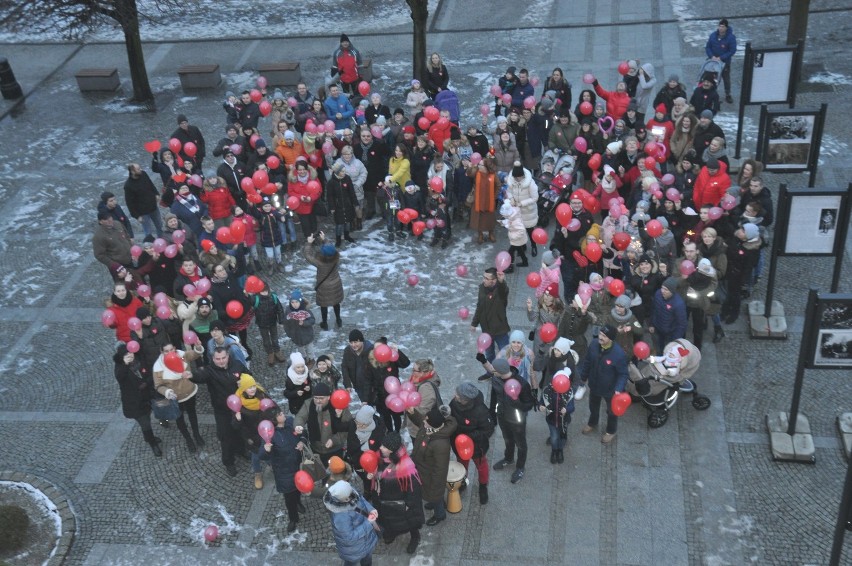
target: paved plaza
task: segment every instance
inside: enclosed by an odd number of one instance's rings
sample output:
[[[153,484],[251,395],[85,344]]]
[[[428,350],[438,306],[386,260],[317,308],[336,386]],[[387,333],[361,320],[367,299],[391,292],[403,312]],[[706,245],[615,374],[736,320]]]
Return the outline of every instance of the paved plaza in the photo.
[[[286,511],[267,468],[264,489],[255,491],[248,462],[238,460],[239,476],[230,478],[222,465],[206,388],[198,390],[204,450],[190,455],[175,427],[155,431],[163,440],[164,458],[154,458],[135,424],[122,416],[112,362],[114,334],[99,323],[110,285],[105,269],[92,258],[90,241],[100,192],[110,190],[121,196],[128,161],[149,165],[142,143],[152,139],[168,140],[180,112],[203,131],[209,146],[221,137],[225,117],[221,107],[224,92],[253,86],[258,64],[299,59],[305,80],[313,90],[327,79],[330,55],[342,30],[374,63],[374,87],[392,108],[399,105],[410,73],[410,21],[404,1],[298,3],[293,20],[275,20],[252,6],[238,12],[235,2],[203,3],[212,27],[205,31],[203,14],[194,14],[183,31],[161,25],[144,37],[147,68],[156,97],[156,112],[124,103],[131,92],[124,45],[108,34],[83,45],[0,33],[0,56],[8,58],[27,97],[22,104],[0,101],[0,437],[0,479],[37,478],[63,495],[76,520],[64,563],[77,566],[156,564],[338,564],[327,513],[319,499],[305,499],[307,510],[294,534],[286,534]],[[816,448],[816,465],[772,462],[764,415],[789,409],[808,287],[829,291],[832,259],[781,258],[774,297],[784,304],[791,333],[787,341],[751,341],[742,315],[717,346],[707,341],[696,382],[713,403],[706,412],[680,401],[664,428],[650,430],[643,407],[631,406],[610,446],[579,433],[589,413],[586,401],[578,402],[562,466],[550,465],[543,413],[530,413],[530,452],[524,480],[512,486],[507,472],[492,472],[488,506],[479,505],[473,477],[460,513],[423,530],[423,541],[414,559],[404,552],[405,540],[377,547],[375,564],[459,565],[536,564],[666,565],[827,564],[846,465],[834,419],[852,409],[852,382],[848,371],[807,371],[801,409],[809,418]],[[614,85],[618,61],[632,58],[655,63],[658,78],[675,73],[691,86],[704,59],[704,41],[721,16],[729,18],[741,46],[732,74],[737,99],[745,40],[762,47],[778,46],[786,36],[788,3],[678,0],[460,1],[430,1],[429,51],[442,53],[463,106],[462,124],[479,121],[479,106],[507,65],[526,67],[542,79],[560,65],[578,96],[584,72],[594,72],[608,89]],[[359,244],[342,251],[344,328],[317,334],[316,352],[334,352],[338,363],[350,329],[361,328],[369,340],[388,335],[412,358],[435,359],[445,400],[462,379],[474,379],[482,370],[474,358],[476,334],[456,314],[460,307],[474,308],[479,275],[509,243],[502,229],[496,244],[476,245],[469,229],[457,228],[446,250],[409,239],[389,245],[378,221],[354,234]],[[830,106],[816,186],[845,188],[852,179],[848,118],[851,114],[850,6],[838,0],[813,3],[798,108]],[[73,74],[86,67],[118,67],[123,88],[115,94],[80,94]],[[222,67],[223,83],[218,89],[183,92],[176,71],[181,65],[216,62]],[[280,294],[299,286],[311,299],[315,272],[298,252],[272,281]],[[527,333],[525,268],[510,275],[510,323]],[[284,369],[267,367],[260,361],[252,365],[259,383],[283,398]],[[732,149],[736,126],[736,106],[724,103],[719,118]],[[758,110],[748,108],[743,150],[755,151]],[[780,182],[801,189],[808,175],[764,175],[775,196]],[[847,252],[839,291],[852,292],[852,260]],[[211,546],[203,541],[202,530],[217,523],[222,537]],[[504,448],[497,432],[489,455],[496,461]],[[255,38],[243,20],[253,18],[264,30]],[[852,542],[847,542],[843,563],[852,564]],[[459,262],[470,267],[466,278],[455,275]],[[226,19],[234,18],[238,33],[227,34]],[[405,285],[410,273],[420,276],[417,287]],[[249,334],[256,351],[262,350],[254,328]],[[760,299],[766,291],[763,279],[753,294]],[[324,9],[335,13],[323,25]]]

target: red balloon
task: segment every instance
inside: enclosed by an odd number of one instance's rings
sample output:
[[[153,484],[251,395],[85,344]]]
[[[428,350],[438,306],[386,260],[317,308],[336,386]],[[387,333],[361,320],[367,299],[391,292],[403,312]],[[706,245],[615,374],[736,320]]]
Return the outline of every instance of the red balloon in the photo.
[[[543,228],[537,227],[532,232],[531,237],[533,241],[537,244],[541,245],[545,245],[548,241],[548,237],[547,233]]]
[[[596,171],[600,168],[601,164],[601,155],[598,153],[596,153],[591,156],[589,160],[588,165],[592,170]]]
[[[259,190],[264,187],[269,183],[269,178],[267,172],[262,170],[259,170],[254,172],[252,176],[252,180],[255,188]]]
[[[243,315],[244,311],[244,307],[239,301],[235,300],[230,300],[226,306],[226,312],[228,316],[234,319],[239,319]]]
[[[217,525],[210,525],[204,529],[203,534],[204,537],[207,542],[213,542],[217,539],[219,535],[219,531]]]
[[[460,458],[464,460],[470,460],[473,454],[474,448],[473,440],[467,435],[463,434],[459,434],[455,439],[454,444]]]
[[[183,153],[190,157],[194,157],[197,152],[197,147],[195,143],[191,142],[186,142],[183,146]]]
[[[310,133],[308,134],[313,134],[317,133],[317,126],[312,120],[308,120],[305,125],[305,132]]]
[[[438,108],[434,106],[427,106],[423,111],[424,116],[432,122],[434,122],[438,120],[440,116],[440,112]]]
[[[263,95],[260,91],[256,89],[252,89],[250,92],[250,97],[253,102],[258,103],[262,100]]]
[[[164,355],[164,364],[167,368],[173,372],[177,373],[181,373],[184,371],[185,367],[184,361],[181,357],[177,352],[172,351]]]
[[[619,392],[614,394],[611,403],[611,408],[614,415],[618,416],[622,416],[630,405],[632,401],[631,400],[630,395],[624,392]]]
[[[625,291],[625,286],[622,280],[617,279],[613,279],[610,283],[608,287],[609,292],[615,297],[621,296]]]
[[[637,359],[642,360],[646,359],[650,354],[650,347],[645,341],[639,341],[634,344],[633,351],[634,355]]]
[[[657,143],[653,141],[650,141],[645,144],[644,148],[644,152],[649,156],[656,157],[659,149]]]
[[[276,155],[272,155],[267,158],[266,162],[267,166],[270,170],[274,170],[279,168],[281,164],[280,160]]]
[[[332,406],[336,409],[344,410],[348,408],[350,403],[351,399],[350,395],[346,389],[337,389],[332,393],[330,402]]]
[[[579,110],[580,109],[581,114],[585,115],[589,115],[592,114],[593,110],[593,106],[590,102],[586,101],[585,101],[580,104]]]
[[[630,245],[631,241],[631,237],[628,233],[622,232],[618,232],[614,234],[612,239],[613,245],[617,250],[622,251],[626,249]]]
[[[251,192],[246,195],[246,199],[251,203],[253,204],[257,204],[261,203],[262,199],[261,195],[256,192]]]
[[[595,263],[601,260],[602,254],[602,250],[600,246],[597,242],[588,242],[586,248],[585,252],[585,256],[590,260]]]
[[[358,90],[361,95],[362,96],[366,97],[370,92],[370,85],[369,83],[365,81],[361,81],[358,85]]]
[[[597,214],[600,210],[600,201],[595,197],[590,195],[583,199],[583,205],[586,210],[592,215]]]
[[[436,176],[437,177],[432,177],[429,181],[429,185],[432,190],[437,193],[441,193],[444,188],[444,183],[441,178]]]
[[[399,210],[397,213],[397,219],[403,224],[407,224],[411,221],[407,213],[403,210]]]
[[[250,137],[249,142],[251,147],[254,148],[256,147],[256,142],[262,137],[258,134],[254,134]]]
[[[556,217],[561,226],[566,227],[572,219],[573,213],[568,203],[560,203],[556,209]]]
[[[277,193],[277,186],[273,183],[269,182],[271,183],[268,183],[262,188],[260,190],[263,194],[271,196]]]
[[[300,200],[298,196],[292,195],[287,198],[286,205],[291,210],[297,209],[300,205]]]
[[[645,169],[653,171],[656,167],[657,162],[655,158],[656,157],[651,156],[647,156],[649,157],[645,157],[644,161]]]
[[[573,147],[580,153],[585,153],[588,148],[586,139],[578,135],[574,140]]]
[[[556,339],[558,332],[556,325],[552,323],[546,323],[541,326],[539,331],[539,335],[543,343],[548,343]]]
[[[368,473],[375,473],[378,467],[379,461],[378,455],[373,450],[363,452],[359,460],[359,464],[364,471]]]
[[[428,130],[431,125],[431,123],[428,118],[427,119],[424,115],[423,117],[419,118],[417,123],[420,129],[423,130]]]
[[[527,275],[526,282],[528,286],[535,289],[541,284],[542,279],[538,272],[532,272]]]
[[[232,237],[230,232],[230,228],[225,226],[221,226],[223,227],[218,228],[216,232],[216,239],[220,242],[224,244],[228,244],[232,243]]]
[[[144,144],[145,151],[149,153],[153,153],[157,152],[161,148],[161,144],[159,140],[152,140]]]
[[[322,187],[318,180],[314,179],[309,181],[306,185],[306,188],[308,192],[310,197],[315,201],[321,195]]]
[[[415,236],[419,236],[423,233],[427,226],[425,222],[421,221],[416,221],[412,223],[412,232]]]
[[[247,293],[254,294],[261,292],[264,289],[265,285],[261,279],[253,275],[247,277],[245,284],[245,290]]]
[[[619,74],[624,75],[628,73],[630,69],[629,64],[625,61],[624,61],[620,63],[619,64],[617,69]]]
[[[249,177],[245,177],[240,181],[240,185],[244,192],[249,192],[255,190],[255,188],[252,179]]]
[[[170,150],[175,154],[179,153],[182,148],[182,143],[176,138],[170,138],[168,145]]]
[[[391,355],[391,348],[385,344],[379,343],[374,347],[373,352],[375,358],[378,362],[383,363],[390,361]]]
[[[662,225],[658,220],[654,219],[647,222],[645,226],[646,231],[650,237],[655,238],[661,235],[663,230]]]
[[[245,236],[246,228],[246,224],[240,220],[235,220],[230,224],[229,231],[230,229],[231,238],[233,243],[238,243],[242,242]]]
[[[308,494],[312,492],[314,487],[314,480],[307,471],[300,470],[296,472],[294,479],[296,487],[299,492],[304,494]]]
[[[570,388],[570,378],[562,372],[557,372],[553,377],[551,383],[552,387],[557,393],[562,394],[566,393]]]
[[[407,284],[412,287],[416,286],[419,282],[419,277],[415,274],[410,274],[407,278]]]
[[[272,109],[272,104],[268,101],[264,101],[259,104],[259,110],[262,116],[267,116],[271,113]]]

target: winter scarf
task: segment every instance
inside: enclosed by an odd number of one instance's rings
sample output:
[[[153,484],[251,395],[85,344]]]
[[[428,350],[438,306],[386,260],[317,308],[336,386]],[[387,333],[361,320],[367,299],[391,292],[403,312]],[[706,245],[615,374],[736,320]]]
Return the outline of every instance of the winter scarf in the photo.
[[[294,370],[294,366],[291,365],[287,370],[287,374],[288,378],[292,381],[295,386],[303,385],[306,381],[309,375],[309,371],[306,366],[303,373],[298,373]]]
[[[317,410],[316,404],[312,401],[309,402],[308,427],[308,431],[310,440],[317,443],[321,441],[319,422],[320,417]],[[331,427],[332,433],[344,432],[348,431],[348,426],[341,426],[341,422],[333,407],[327,406]],[[312,424],[317,422],[317,425]]]
[[[376,427],[376,423],[375,420],[372,420],[366,428],[362,428],[356,427],[355,433],[361,445],[361,451],[367,451],[371,449],[369,445],[369,440],[372,434]]]
[[[435,374],[434,370],[427,373],[425,373],[416,378],[413,374],[410,378],[411,384],[418,385],[432,378]]]
[[[114,294],[111,295],[110,299],[113,305],[122,307],[126,307],[133,301],[134,297],[131,293],[127,293],[124,299],[120,299]]]
[[[619,315],[614,305],[610,312],[611,315],[615,321],[621,324],[624,324],[631,320],[633,315],[631,309],[626,309],[625,315]]]

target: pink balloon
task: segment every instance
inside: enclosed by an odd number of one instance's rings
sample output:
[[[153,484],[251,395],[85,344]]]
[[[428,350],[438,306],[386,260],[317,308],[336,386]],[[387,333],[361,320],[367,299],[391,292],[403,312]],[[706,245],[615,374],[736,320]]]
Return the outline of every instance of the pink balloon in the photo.
[[[134,316],[129,318],[127,322],[128,328],[133,331],[138,331],[142,328],[142,323],[140,319]]]
[[[713,220],[717,220],[722,217],[723,213],[723,210],[719,207],[713,207],[709,209],[708,213],[708,217]]]
[[[334,146],[331,141],[326,141],[322,146],[322,150],[325,155],[330,155],[334,150]]]
[[[174,244],[179,245],[183,243],[186,239],[186,235],[184,230],[175,230],[172,235],[172,240]]]
[[[320,134],[324,134],[326,132],[326,128],[324,124],[320,124],[316,125],[316,133]]]
[[[693,273],[696,269],[695,265],[691,260],[685,259],[681,263],[679,268],[680,272],[683,277],[687,277]]]
[[[419,282],[419,277],[415,274],[410,274],[407,278],[407,284],[412,287],[416,286]]]
[[[153,243],[153,248],[155,252],[159,253],[163,253],[168,245],[165,239],[160,238],[156,238]]]
[[[469,316],[469,309],[465,307],[462,307],[458,309],[458,315],[462,320],[466,320]]]
[[[528,109],[532,109],[536,106],[536,101],[534,96],[529,96],[525,98],[523,102],[524,108]]]
[[[482,156],[478,152],[474,152],[473,154],[472,152],[470,159],[470,163],[475,166],[479,164],[482,160]]]
[[[507,396],[514,400],[517,400],[520,394],[522,387],[519,381],[513,378],[508,380],[504,384],[504,391]]]
[[[410,381],[405,381],[407,382],[402,383],[401,388],[402,391],[412,392],[416,390],[416,386]]]
[[[240,412],[242,407],[242,403],[240,397],[235,394],[232,394],[227,397],[226,402],[229,409],[235,413]]]
[[[383,132],[381,127],[379,126],[375,126],[375,125],[370,128],[370,131],[374,138],[378,139],[382,139],[383,135]]]
[[[574,232],[578,230],[581,226],[581,222],[576,218],[572,218],[571,220],[566,227],[568,231]]]
[[[393,394],[388,396],[385,402],[386,406],[392,411],[396,413],[402,413],[405,409],[405,402],[397,395]]]
[[[480,107],[480,112],[482,116],[486,116],[490,113],[490,108],[488,104],[482,104]]]
[[[482,332],[477,339],[477,348],[480,353],[484,353],[491,345],[493,340],[490,334]]]
[[[126,345],[128,352],[133,353],[134,353],[138,352],[140,348],[140,344],[137,341],[131,340]]]
[[[235,156],[236,155],[240,155],[242,151],[242,145],[238,144],[230,144],[229,148]]]
[[[204,537],[207,542],[213,542],[217,539],[219,535],[219,531],[217,525],[210,525],[204,529],[203,534]]]
[[[399,352],[398,348],[394,347],[390,349],[390,361],[393,362],[397,362],[399,359]]]
[[[729,194],[727,194],[722,197],[720,204],[722,209],[729,211],[733,209],[736,205],[736,198]]]
[[[675,188],[671,187],[672,188],[667,189],[665,194],[668,199],[674,202],[679,202],[681,199],[681,195],[679,191]]]
[[[183,340],[185,344],[189,345],[193,345],[199,343],[199,338],[197,334],[193,331],[188,331],[183,334]]]
[[[420,393],[415,391],[409,393],[408,398],[408,407],[418,407],[422,401]]]
[[[505,251],[501,251],[496,255],[495,260],[495,266],[498,272],[503,272],[510,266],[512,261],[509,253]]]
[[[387,376],[384,381],[384,387],[386,392],[392,395],[398,394],[401,389],[401,385],[399,379],[394,376]]]
[[[667,173],[661,178],[661,182],[665,185],[668,186],[672,185],[675,181],[675,178],[673,174]]]
[[[587,283],[581,282],[578,288],[578,294],[583,301],[586,301],[590,299],[594,291],[592,287]]]
[[[169,298],[165,293],[161,292],[154,295],[154,304],[159,307],[160,306],[167,306],[169,303]]]
[[[102,312],[101,319],[104,326],[108,328],[115,324],[116,320],[116,315],[112,310],[108,309]]]
[[[397,396],[403,403],[406,408],[409,406],[409,397],[411,393],[410,391],[402,390],[397,394]]]
[[[256,81],[257,87],[260,89],[264,89],[266,88],[268,83],[267,78],[263,76],[259,76]]]
[[[270,443],[272,438],[274,434],[274,426],[272,422],[268,420],[262,420],[258,425],[258,433],[261,437],[266,443]]]
[[[262,411],[266,411],[270,409],[276,405],[274,401],[273,400],[268,398],[265,398],[260,400],[260,410]]]
[[[588,147],[586,139],[580,136],[577,136],[574,141],[574,147],[577,151],[581,153],[585,153]]]
[[[200,295],[208,292],[210,290],[211,284],[210,280],[207,278],[200,278],[195,284],[195,286]]]
[[[456,274],[461,277],[465,277],[468,273],[468,267],[464,264],[458,264],[456,268]]]
[[[141,247],[137,245],[132,245],[131,248],[130,253],[132,258],[137,258],[142,255],[141,254],[143,251]]]
[[[336,126],[335,122],[329,119],[324,122],[324,125],[327,132],[331,132],[335,130]]]
[[[583,82],[587,84],[593,84],[595,80],[595,79],[594,75],[590,73],[587,73],[583,75]]]
[[[530,78],[530,83],[534,88],[537,87],[540,82],[540,81],[539,77],[535,77],[535,76]]]
[[[176,256],[178,252],[177,246],[175,244],[171,244],[166,247],[164,254],[167,258],[173,259],[172,258],[176,257]]]
[[[161,319],[166,320],[170,318],[172,313],[168,306],[159,306],[156,311],[156,316]]]
[[[148,298],[151,294],[151,290],[149,286],[147,285],[139,285],[137,288],[137,293],[140,297],[144,298]]]
[[[490,92],[492,96],[497,97],[501,96],[502,92],[502,91],[499,85],[492,85],[490,88]]]
[[[430,218],[426,220],[425,224],[426,228],[431,230],[435,228],[437,223],[435,219]]]
[[[188,183],[199,188],[203,187],[203,180],[201,176],[197,174],[193,174],[188,181]]]

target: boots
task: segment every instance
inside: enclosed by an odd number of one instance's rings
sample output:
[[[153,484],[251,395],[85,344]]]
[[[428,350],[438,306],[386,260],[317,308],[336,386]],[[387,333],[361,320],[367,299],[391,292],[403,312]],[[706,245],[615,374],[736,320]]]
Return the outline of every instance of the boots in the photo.
[[[558,450],[552,449],[554,450],[551,450],[550,459],[550,463],[554,465],[557,461],[557,456]]]
[[[328,330],[328,326],[327,319],[326,321],[325,319],[321,321],[320,326],[322,330]]]
[[[344,239],[346,242],[354,244],[355,243],[355,239],[351,237],[349,232],[345,230],[344,235]]]
[[[496,242],[496,237],[493,232],[489,231],[488,235],[490,242]]]
[[[267,362],[269,367],[273,367],[275,365],[276,361],[276,357],[274,352],[269,352],[267,355]]]
[[[416,551],[420,541],[420,534],[419,529],[415,529],[410,531],[410,540],[406,548],[406,552],[409,554],[414,554]]]
[[[715,326],[714,328],[714,332],[713,343],[716,344],[720,342],[725,336],[725,332],[721,326]]]
[[[199,431],[195,430],[193,433],[195,445],[200,449],[204,448],[206,444],[202,437],[201,436]]]
[[[280,351],[274,352],[274,357],[277,362],[285,362],[286,358],[284,354],[284,353],[279,350]]]
[[[488,503],[489,496],[488,491],[488,484],[479,484],[479,495],[480,505],[484,505]]]
[[[335,241],[336,243],[336,247],[339,248],[342,246],[342,237],[338,236]]]
[[[190,437],[186,437],[185,439],[187,448],[190,453],[196,453],[197,451],[197,447],[194,441]]]
[[[477,244],[483,244],[485,239],[485,235],[483,232],[479,232],[477,242]]]
[[[527,267],[529,264],[526,256],[525,254],[520,256],[521,260],[518,264],[515,264],[519,267]]]
[[[340,316],[336,316],[336,324],[337,328],[342,328],[343,322],[342,324],[342,319]]]
[[[256,490],[259,490],[263,488],[263,480],[262,473],[255,473],[254,476],[254,486]]]
[[[537,247],[536,243],[532,242],[530,243],[531,247],[531,253],[532,257],[536,257],[537,255]]]
[[[564,463],[564,450],[560,448],[557,452],[557,463],[560,464]]]
[[[143,436],[145,440],[150,446],[154,455],[159,458],[163,456],[162,451],[159,445],[162,441],[157,437],[156,437],[151,429],[147,431],[143,431]]]

